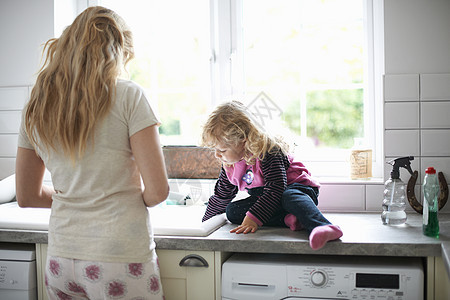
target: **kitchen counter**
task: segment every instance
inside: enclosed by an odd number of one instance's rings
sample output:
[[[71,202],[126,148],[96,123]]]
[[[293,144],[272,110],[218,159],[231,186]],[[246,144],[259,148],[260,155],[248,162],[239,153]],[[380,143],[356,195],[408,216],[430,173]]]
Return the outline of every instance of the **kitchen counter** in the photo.
[[[447,299],[450,292],[444,269],[450,274],[450,214],[440,214],[440,239],[427,237],[422,234],[422,216],[415,213],[410,213],[406,224],[399,226],[390,226],[382,225],[379,213],[323,213],[331,222],[341,227],[344,233],[343,237],[339,240],[330,242],[321,249],[316,252],[309,247],[308,237],[305,231],[298,231],[294,232],[286,228],[263,227],[253,234],[233,234],[228,232],[236,225],[226,224],[207,236],[172,236],[155,235],[156,246],[160,251],[161,257],[169,258],[178,268],[178,261],[167,253],[183,253],[180,258],[189,252],[194,253],[202,252],[208,254],[213,264],[220,263],[233,252],[248,252],[294,254],[306,254],[344,256],[375,256],[418,257],[425,258],[427,279],[426,283],[427,293],[427,299]],[[0,229],[0,242],[8,242],[46,244],[48,233],[44,230]],[[211,278],[220,278],[220,266],[216,275],[207,275]],[[46,249],[45,245],[38,245],[37,249],[44,253],[42,249]],[[215,285],[220,287],[220,280]]]
[[[344,233],[343,237],[337,241],[330,242],[323,248],[317,251],[310,248],[306,231],[298,231],[294,232],[286,228],[261,227],[255,234],[232,234],[228,231],[236,226],[229,224],[225,225],[205,238],[168,237],[160,236],[155,237],[158,248],[171,249],[206,250],[237,252],[247,252],[303,254],[350,255],[395,256],[414,256],[418,257],[437,256],[442,256],[442,245],[449,245],[448,249],[450,252],[450,215],[440,215],[440,239],[427,237],[422,234],[422,216],[417,214],[408,215],[407,224],[400,226],[388,226],[381,224],[380,214],[364,213],[325,213],[324,215],[334,224],[339,225]]]
[[[439,215],[440,223],[440,239],[427,237],[422,234],[422,219],[420,214],[409,214],[406,225],[396,226],[387,226],[381,224],[380,213],[325,213],[324,215],[333,223],[340,226],[344,233],[343,237],[337,241],[330,242],[323,248],[317,251],[312,250],[309,246],[308,237],[305,231],[298,231],[294,232],[286,228],[263,227],[253,234],[232,234],[228,232],[235,226],[228,223],[206,237],[174,236],[166,236],[156,235],[155,239],[158,249],[200,250],[235,252],[248,252],[271,253],[337,255],[403,256],[419,257],[442,256],[447,265],[450,266],[450,214],[443,214]],[[0,242],[41,243],[47,243],[47,231],[33,230],[0,229]]]
[[[262,227],[254,234],[237,234],[228,232],[236,226],[227,223],[207,236],[203,237],[197,236],[171,236],[155,235],[154,239],[158,249],[197,251],[244,252],[295,254],[370,256],[426,257],[442,257],[447,272],[450,276],[450,214],[439,214],[440,228],[440,235],[439,239],[427,237],[422,234],[422,215],[414,213],[408,214],[407,224],[399,226],[392,226],[382,225],[379,213],[323,213],[332,223],[340,226],[344,233],[341,239],[327,243],[322,249],[315,251],[310,248],[307,233],[303,231],[292,231],[287,228]],[[47,231],[10,229],[0,229],[0,242],[7,242],[47,244]]]

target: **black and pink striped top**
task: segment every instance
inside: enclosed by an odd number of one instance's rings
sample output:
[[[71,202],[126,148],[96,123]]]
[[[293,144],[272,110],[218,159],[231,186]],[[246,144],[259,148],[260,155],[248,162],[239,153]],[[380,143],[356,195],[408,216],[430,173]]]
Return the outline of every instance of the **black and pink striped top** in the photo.
[[[231,167],[222,167],[220,175],[215,187],[214,194],[210,197],[206,211],[202,221],[204,221],[216,215],[224,213],[228,204],[234,199],[238,191],[260,187],[263,187],[263,192],[255,204],[250,209],[246,214],[251,218],[260,226],[267,222],[281,204],[281,198],[284,191],[289,184],[296,182],[308,186],[319,187],[320,185],[317,180],[312,177],[310,173],[301,162],[296,162],[291,155],[286,156],[280,152],[273,154],[267,154],[263,160],[257,160],[255,165],[247,165],[243,159]]]

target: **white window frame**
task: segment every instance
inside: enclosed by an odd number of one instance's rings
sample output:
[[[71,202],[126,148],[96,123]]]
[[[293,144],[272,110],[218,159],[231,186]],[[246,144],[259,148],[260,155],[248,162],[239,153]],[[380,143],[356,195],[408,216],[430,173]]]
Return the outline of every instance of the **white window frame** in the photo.
[[[212,57],[211,62],[213,92],[212,99],[213,106],[224,100],[235,99],[244,99],[244,75],[242,43],[242,35],[239,29],[242,25],[242,12],[243,0],[210,0],[212,25],[211,38]],[[382,2],[372,0],[364,0],[363,6],[365,11],[364,26],[366,32],[365,49],[364,53],[369,57],[365,57],[364,89],[370,92],[365,93],[364,106],[364,121],[365,135],[368,139],[369,146],[373,151],[372,161],[373,167],[373,181],[380,181],[383,176],[383,128],[382,105],[382,74],[384,73],[383,20]],[[305,157],[301,160],[306,164],[320,170],[330,170],[330,168],[342,170],[349,169],[349,162],[345,159],[330,159],[326,157],[319,159],[309,159]],[[349,178],[349,171],[344,175],[340,174],[328,176],[320,176],[323,181],[341,181]]]

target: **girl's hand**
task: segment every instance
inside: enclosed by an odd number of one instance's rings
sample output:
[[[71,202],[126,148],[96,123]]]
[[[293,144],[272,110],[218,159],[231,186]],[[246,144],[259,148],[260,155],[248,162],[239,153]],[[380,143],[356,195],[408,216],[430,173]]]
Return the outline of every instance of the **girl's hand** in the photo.
[[[258,226],[252,219],[247,216],[246,216],[243,221],[241,225],[231,230],[230,229],[230,233],[234,233],[238,234],[242,233],[246,234],[251,232],[252,233],[256,232],[258,228]]]

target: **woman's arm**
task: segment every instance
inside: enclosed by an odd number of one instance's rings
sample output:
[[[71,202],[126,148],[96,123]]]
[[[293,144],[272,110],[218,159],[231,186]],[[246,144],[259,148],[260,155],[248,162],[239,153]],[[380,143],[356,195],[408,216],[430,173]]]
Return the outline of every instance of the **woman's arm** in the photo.
[[[53,188],[48,186],[43,186],[43,179],[45,170],[45,166],[42,160],[37,155],[34,150],[18,147],[16,159],[16,198],[20,207],[39,207],[50,208],[52,204],[52,196],[55,192]]]
[[[160,143],[158,130],[156,125],[153,125],[137,132],[130,137],[131,148],[144,183],[144,187],[143,196],[145,204],[150,207],[155,206],[164,201],[168,197],[169,189],[168,180],[163,155]]]

